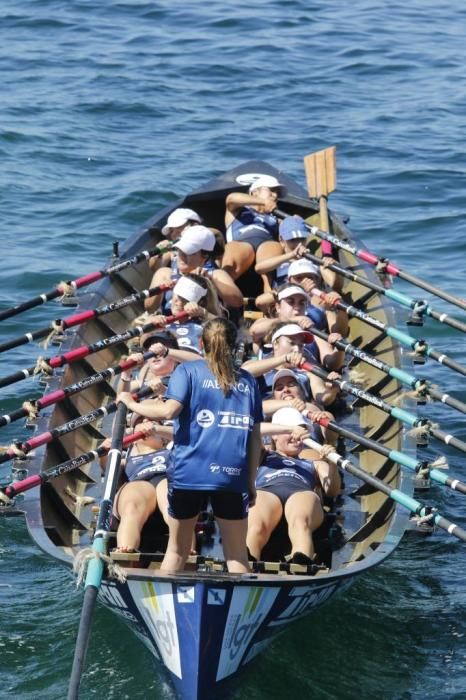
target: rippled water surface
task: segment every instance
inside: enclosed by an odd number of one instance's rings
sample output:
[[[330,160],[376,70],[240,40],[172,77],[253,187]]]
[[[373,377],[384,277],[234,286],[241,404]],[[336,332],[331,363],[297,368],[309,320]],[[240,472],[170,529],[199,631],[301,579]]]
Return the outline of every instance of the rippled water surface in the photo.
[[[356,0],[350,3],[295,0],[224,3],[66,0],[5,0],[0,7],[2,34],[2,105],[0,127],[0,218],[3,230],[0,285],[0,308],[54,287],[58,282],[104,266],[114,240],[122,241],[153,212],[223,171],[250,159],[267,160],[304,184],[302,155],[337,144],[338,185],[330,200],[334,210],[351,216],[350,227],[371,251],[389,256],[399,265],[453,293],[465,295],[466,85],[466,6],[458,0],[448,2]],[[440,532],[427,540],[408,534],[394,555],[340,598],[286,635],[245,671],[231,693],[236,700],[271,700],[293,696],[323,700],[383,698],[389,700],[466,699],[465,546]],[[0,698],[56,700],[65,698],[82,598],[69,574],[42,554],[31,541],[21,518],[0,518],[0,597],[3,615],[0,630]],[[150,654],[107,610],[96,610],[81,698],[171,698],[171,692],[154,669]],[[52,303],[2,324],[2,339],[44,325],[63,311]],[[420,333],[459,362],[466,362],[463,338],[451,329],[428,322]],[[437,487],[424,497],[464,527],[466,518],[465,498]],[[430,362],[422,372],[449,392],[465,401],[464,378]],[[445,430],[466,440],[465,422],[460,414],[437,406],[427,409]],[[33,349],[26,347],[1,355],[0,377],[33,363]],[[31,395],[31,384],[25,382],[2,390],[0,410],[3,414]],[[447,449],[451,471],[466,480],[464,459]],[[18,424],[2,431],[5,442],[22,435]],[[430,299],[437,310],[453,311],[445,302]],[[418,297],[417,291],[397,281],[397,289]],[[0,467],[0,477],[8,477],[7,465]],[[433,442],[428,456],[439,454]]]

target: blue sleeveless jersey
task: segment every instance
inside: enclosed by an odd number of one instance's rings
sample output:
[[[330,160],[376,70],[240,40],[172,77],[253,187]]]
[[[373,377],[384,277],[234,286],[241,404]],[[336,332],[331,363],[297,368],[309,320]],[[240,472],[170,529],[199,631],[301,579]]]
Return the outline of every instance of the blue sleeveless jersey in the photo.
[[[328,326],[326,314],[324,310],[311,304],[306,308],[305,315],[312,320],[315,325],[317,329],[322,330],[328,333]],[[309,331],[312,332],[312,327]]]
[[[297,483],[301,486],[305,485],[312,491],[318,483],[318,478],[313,461],[283,456],[275,452],[269,452],[264,458],[258,470],[256,480],[256,487],[260,489],[265,487],[270,484],[284,483],[289,484]]]
[[[250,233],[255,233],[260,232],[266,235],[269,240],[278,240],[278,225],[276,217],[271,214],[260,213],[253,208],[245,206],[241,208],[236,214],[234,219],[228,227],[226,231],[226,238],[227,242],[240,240]]]
[[[261,398],[256,380],[246,371],[240,369],[235,387],[226,397],[204,359],[179,365],[171,376],[165,398],[178,400],[184,407],[174,422],[174,461],[168,475],[170,486],[177,489],[214,490],[223,489],[245,493],[248,489],[248,471],[247,448],[253,425],[263,420]]]
[[[171,450],[165,450],[151,452],[146,454],[134,455],[130,453],[126,461],[125,472],[127,478],[129,482],[144,480],[149,480],[155,476],[166,474],[167,469],[171,456]]]
[[[202,354],[201,349],[201,344],[200,344],[203,328],[202,324],[194,320],[189,320],[182,323],[175,322],[167,325],[166,328],[174,333],[176,336],[178,343],[180,349],[193,349],[200,354]]]

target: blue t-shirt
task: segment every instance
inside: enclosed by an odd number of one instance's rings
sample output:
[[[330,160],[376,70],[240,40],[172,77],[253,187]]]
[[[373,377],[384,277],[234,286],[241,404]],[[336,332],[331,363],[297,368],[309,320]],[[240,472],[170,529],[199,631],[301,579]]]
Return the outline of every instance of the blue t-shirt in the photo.
[[[245,493],[248,489],[248,469],[247,448],[253,426],[263,420],[261,398],[256,380],[247,371],[240,369],[235,387],[225,396],[204,359],[179,365],[171,376],[166,394],[166,399],[173,399],[183,404],[183,409],[174,422],[174,461],[168,472],[169,485],[178,489],[209,490],[227,490]]]
[[[258,470],[256,480],[256,487],[260,489],[270,484],[282,483],[291,484],[296,483],[301,486],[306,485],[310,490],[314,490],[318,483],[318,479],[314,464],[312,461],[289,457],[281,455],[276,452],[271,452],[266,454]]]

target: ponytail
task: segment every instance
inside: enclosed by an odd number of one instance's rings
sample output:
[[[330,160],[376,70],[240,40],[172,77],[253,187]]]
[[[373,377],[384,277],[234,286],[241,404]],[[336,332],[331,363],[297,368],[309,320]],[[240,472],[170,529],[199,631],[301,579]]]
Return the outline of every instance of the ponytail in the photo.
[[[222,318],[216,318],[207,322],[204,326],[202,336],[202,340],[207,363],[209,368],[214,375],[220,387],[224,392],[225,396],[234,387],[237,377],[237,371],[234,364],[234,354],[237,332],[235,327],[229,320]]]

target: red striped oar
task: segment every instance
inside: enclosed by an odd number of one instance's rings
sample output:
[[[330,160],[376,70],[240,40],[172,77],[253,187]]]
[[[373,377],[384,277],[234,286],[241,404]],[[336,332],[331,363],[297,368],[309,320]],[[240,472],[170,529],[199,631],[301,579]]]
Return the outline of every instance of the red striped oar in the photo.
[[[99,418],[113,414],[117,409],[117,402],[113,401],[108,404],[76,418],[41,434],[34,436],[27,441],[10,446],[5,453],[0,455],[0,464],[15,458],[26,456],[30,451],[72,432],[88,425],[98,420]],[[137,401],[151,395],[153,391],[150,386],[146,386],[131,395],[135,401]]]
[[[52,333],[57,332],[63,332],[68,329],[85,323],[91,320],[116,311],[130,305],[134,304],[171,289],[172,285],[169,284],[143,290],[94,309],[84,310],[63,319],[58,319],[53,322],[44,328],[29,332],[15,338],[6,341],[0,344],[0,353],[4,352],[11,349],[46,337]]]
[[[405,271],[398,267],[387,258],[379,256],[364,249],[361,249],[345,240],[343,240],[334,235],[324,231],[313,225],[305,224],[310,233],[355,256],[367,263],[377,267],[378,272],[379,271],[404,280],[466,311],[466,300],[446,292],[415,276]],[[289,215],[279,209],[275,209],[273,213],[282,219]]]
[[[132,257],[110,266],[102,270],[89,273],[72,281],[63,282],[58,285],[53,290],[39,295],[29,300],[4,310],[0,311],[0,321],[9,318],[54,299],[67,295],[70,289],[72,293],[83,287],[93,283],[105,277],[122,271],[140,262],[162,254],[171,248],[171,244],[165,244],[139,253]]]
[[[44,368],[54,369],[79,360],[119,343],[123,343],[144,333],[160,328],[160,326],[154,323],[147,323],[140,326],[136,326],[132,329],[126,331],[100,340],[88,345],[81,346],[66,353],[42,360]],[[35,375],[41,370],[36,364],[0,379],[0,388],[13,384]],[[183,311],[175,315],[166,316],[166,324],[178,321],[185,320],[188,316],[187,312]]]
[[[9,498],[13,498],[19,494],[79,468],[108,453],[109,448],[101,445],[94,450],[91,450],[72,459],[68,460],[38,474],[27,477],[24,479],[13,483],[0,490]],[[146,437],[145,433],[139,431],[125,437],[123,441],[123,447],[133,444],[133,443]]]
[[[47,407],[61,401],[90,387],[108,380],[120,374],[125,371],[145,362],[154,356],[154,352],[148,352],[143,354],[143,359],[141,363],[129,359],[122,361],[115,366],[91,375],[80,381],[49,393],[36,400],[28,401],[24,402],[25,404],[29,403],[34,414]],[[28,416],[31,414],[31,410],[23,405],[21,408],[17,409],[11,413],[0,416],[0,427],[4,426]]]

